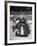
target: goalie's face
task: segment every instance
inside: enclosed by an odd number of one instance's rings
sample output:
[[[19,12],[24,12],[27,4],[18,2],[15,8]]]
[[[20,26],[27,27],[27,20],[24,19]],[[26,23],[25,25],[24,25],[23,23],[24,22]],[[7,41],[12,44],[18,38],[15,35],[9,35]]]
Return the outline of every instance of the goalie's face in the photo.
[[[23,15],[21,15],[20,18],[21,20],[23,17]]]

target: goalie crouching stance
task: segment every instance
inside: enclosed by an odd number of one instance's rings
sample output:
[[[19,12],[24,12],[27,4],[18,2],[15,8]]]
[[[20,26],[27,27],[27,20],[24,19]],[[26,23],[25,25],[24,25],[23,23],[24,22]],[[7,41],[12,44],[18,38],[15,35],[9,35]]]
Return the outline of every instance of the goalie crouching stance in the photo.
[[[16,20],[16,23],[19,19],[19,22],[15,25],[17,26],[13,26],[13,33],[14,31],[16,36],[24,37],[28,37],[28,36],[30,33],[29,25],[26,23],[27,21],[24,17],[22,18],[20,18]]]

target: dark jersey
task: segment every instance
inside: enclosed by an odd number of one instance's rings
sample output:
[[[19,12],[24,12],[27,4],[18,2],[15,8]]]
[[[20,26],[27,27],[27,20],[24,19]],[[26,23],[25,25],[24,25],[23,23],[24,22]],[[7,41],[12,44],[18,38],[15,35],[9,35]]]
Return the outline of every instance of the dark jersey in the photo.
[[[16,36],[18,34],[20,37],[21,33],[21,26],[23,26],[24,35],[22,36],[27,37],[30,33],[29,25],[26,23],[28,21],[24,18],[20,19],[22,18],[17,18],[16,21],[19,20],[19,24],[18,22],[14,28],[13,26],[13,30],[18,29],[19,35],[16,30]]]
[[[20,19],[18,24],[17,22],[16,28],[18,29],[19,33],[20,36],[21,34],[21,26],[23,26],[24,35],[22,36],[27,37],[30,33],[29,25],[25,22],[28,21],[24,18],[22,19]]]

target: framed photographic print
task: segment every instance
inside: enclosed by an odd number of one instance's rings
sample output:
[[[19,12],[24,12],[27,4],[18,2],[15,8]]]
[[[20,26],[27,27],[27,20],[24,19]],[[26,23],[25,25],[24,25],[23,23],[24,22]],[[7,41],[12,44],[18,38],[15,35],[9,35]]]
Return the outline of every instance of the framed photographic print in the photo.
[[[24,44],[31,44],[36,43],[36,3],[34,2],[23,2],[9,1],[5,1],[5,45],[11,45]]]

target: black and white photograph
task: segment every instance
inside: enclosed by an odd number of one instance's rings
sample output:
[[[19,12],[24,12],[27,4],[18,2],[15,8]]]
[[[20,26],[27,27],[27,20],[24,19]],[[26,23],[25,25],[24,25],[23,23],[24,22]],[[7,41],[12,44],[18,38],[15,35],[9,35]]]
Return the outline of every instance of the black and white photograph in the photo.
[[[23,44],[30,43],[36,43],[36,38],[35,40],[36,35],[34,34],[36,34],[35,25],[35,15],[36,17],[35,10],[36,12],[35,5],[37,3],[33,2],[35,3],[31,3],[27,2],[29,3],[25,2],[24,3],[22,2],[6,2],[6,7],[5,5],[6,9],[6,15],[5,13],[6,18],[7,22],[6,20],[7,23],[5,23],[6,25],[5,24],[6,28],[5,30],[8,30],[4,32],[7,34],[5,35],[7,36],[4,36],[8,38],[4,40],[6,41],[7,39],[7,44],[14,44],[15,42],[15,44],[19,43],[17,44],[21,43],[25,43]]]
[[[27,37],[32,38],[32,32],[31,34],[32,30],[32,7],[24,7],[20,6],[22,7],[18,6],[10,6],[10,40],[22,40],[26,38]]]

